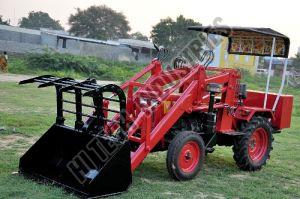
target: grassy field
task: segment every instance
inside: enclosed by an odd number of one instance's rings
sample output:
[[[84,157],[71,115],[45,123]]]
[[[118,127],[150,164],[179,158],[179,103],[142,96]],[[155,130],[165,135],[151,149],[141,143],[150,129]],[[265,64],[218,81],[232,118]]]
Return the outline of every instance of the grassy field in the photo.
[[[292,89],[288,89],[284,92],[295,95],[295,104],[294,108],[292,128],[285,130],[280,134],[275,135],[275,140],[273,144],[274,149],[271,154],[271,158],[265,167],[260,171],[251,173],[240,171],[235,165],[232,155],[231,147],[217,147],[214,153],[207,156],[204,168],[200,175],[192,181],[182,182],[175,182],[168,175],[165,164],[166,152],[151,154],[133,174],[133,183],[128,192],[112,198],[220,198],[300,198],[300,90]],[[19,86],[15,83],[0,82],[0,127],[4,128],[0,133],[0,198],[76,198],[76,197],[65,193],[62,189],[54,186],[46,186],[30,181],[12,173],[18,170],[18,160],[23,153],[48,129],[55,119],[55,94],[54,89],[38,89],[32,85]],[[260,77],[253,77],[247,76],[246,80],[251,89],[262,89],[266,78]],[[278,86],[278,81],[275,80],[274,84]]]

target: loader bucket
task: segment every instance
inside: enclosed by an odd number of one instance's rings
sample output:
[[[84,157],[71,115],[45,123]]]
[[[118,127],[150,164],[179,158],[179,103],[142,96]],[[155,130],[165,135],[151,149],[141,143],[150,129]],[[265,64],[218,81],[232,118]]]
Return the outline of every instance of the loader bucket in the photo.
[[[80,82],[70,78],[57,78],[53,76],[47,75],[21,81],[20,84],[24,84],[36,82],[40,84],[39,88],[50,86],[55,86],[57,98],[57,111],[56,122],[20,159],[19,168],[19,172],[25,176],[43,182],[50,182],[61,186],[84,197],[94,197],[110,195],[120,193],[127,190],[132,181],[130,150],[129,142],[127,138],[125,118],[126,118],[126,98],[122,89],[116,85],[111,84],[107,85],[98,85],[95,80],[90,79]],[[66,126],[64,115],[65,112],[77,115],[74,127]],[[109,109],[103,105],[104,100],[112,100],[119,103],[119,110],[113,110]],[[119,123],[119,128],[113,134],[107,131],[107,122]],[[112,120],[107,117],[104,111],[112,111],[118,115],[119,120]],[[65,100],[63,97],[66,92],[75,95],[75,101]],[[104,98],[104,92],[114,93],[119,99]],[[65,110],[64,103],[75,104],[75,110]],[[82,100],[83,97],[92,97],[93,104],[85,104]],[[83,106],[93,109],[90,115],[83,112]],[[82,121],[82,117],[87,117],[86,121]]]
[[[88,197],[92,197],[119,193],[127,190],[132,181],[130,159],[130,150],[128,141],[121,142],[104,137],[97,137],[87,134],[79,133],[65,126],[53,125],[20,159],[19,169],[21,173],[27,176],[32,177],[38,180],[44,180],[53,182],[79,194]]]

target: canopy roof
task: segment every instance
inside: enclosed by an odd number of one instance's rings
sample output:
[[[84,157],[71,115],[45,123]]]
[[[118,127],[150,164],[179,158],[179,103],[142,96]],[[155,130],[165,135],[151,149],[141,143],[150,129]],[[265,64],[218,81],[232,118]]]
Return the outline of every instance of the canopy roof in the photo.
[[[288,57],[289,51],[290,41],[288,37],[280,33],[269,28],[262,28],[240,27],[218,26],[192,26],[187,29],[194,30],[207,33],[208,34],[214,34],[223,36],[228,37],[229,42],[228,49],[228,53],[233,54],[249,55],[262,56],[271,56],[272,46],[273,42],[273,38],[276,38],[274,57]]]

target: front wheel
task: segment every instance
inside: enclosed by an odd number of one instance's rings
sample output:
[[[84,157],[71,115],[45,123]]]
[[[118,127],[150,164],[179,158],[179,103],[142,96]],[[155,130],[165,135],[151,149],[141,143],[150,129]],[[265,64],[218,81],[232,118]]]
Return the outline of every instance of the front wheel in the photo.
[[[202,167],[204,162],[205,154],[205,146],[202,138],[196,133],[189,131],[185,131],[177,134],[170,144],[168,150],[166,162],[168,171],[171,177],[176,180],[188,180],[194,178],[198,174]]]
[[[259,117],[255,117],[244,127],[243,131],[244,135],[236,139],[234,143],[233,149],[234,155],[233,157],[238,167],[243,170],[252,171],[260,170],[262,166],[266,164],[266,162],[270,157],[270,152],[272,149],[272,143],[273,139],[272,132],[272,128],[269,122],[265,118]]]

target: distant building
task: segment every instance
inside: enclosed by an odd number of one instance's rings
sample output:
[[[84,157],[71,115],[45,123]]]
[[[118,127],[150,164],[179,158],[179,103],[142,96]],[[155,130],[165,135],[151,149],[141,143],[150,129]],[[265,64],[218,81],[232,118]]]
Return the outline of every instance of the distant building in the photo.
[[[139,59],[152,59],[156,53],[156,50],[153,44],[154,43],[152,43],[148,41],[144,41],[132,39],[119,39],[118,42],[122,45],[126,46],[130,48],[134,54],[135,58],[138,62]]]
[[[154,45],[150,42],[128,39],[121,39],[117,41],[106,41],[94,39],[71,36],[67,32],[58,30],[52,30],[43,28],[40,30],[34,30],[4,25],[0,25],[0,51],[5,51],[13,53],[43,53],[45,49],[51,49],[60,53],[66,53],[85,56],[94,56],[109,60],[126,61],[144,63],[149,63],[154,55]]]
[[[300,47],[298,47],[298,54],[300,54]]]
[[[229,68],[231,67],[242,68],[246,69],[253,73],[255,73],[258,67],[259,61],[259,57],[257,56],[243,55],[238,55],[228,54],[227,50],[228,48],[228,39],[223,37],[217,36],[213,36],[215,41],[217,41],[215,47],[213,47],[215,56],[214,61],[209,65],[213,66],[217,66]]]

